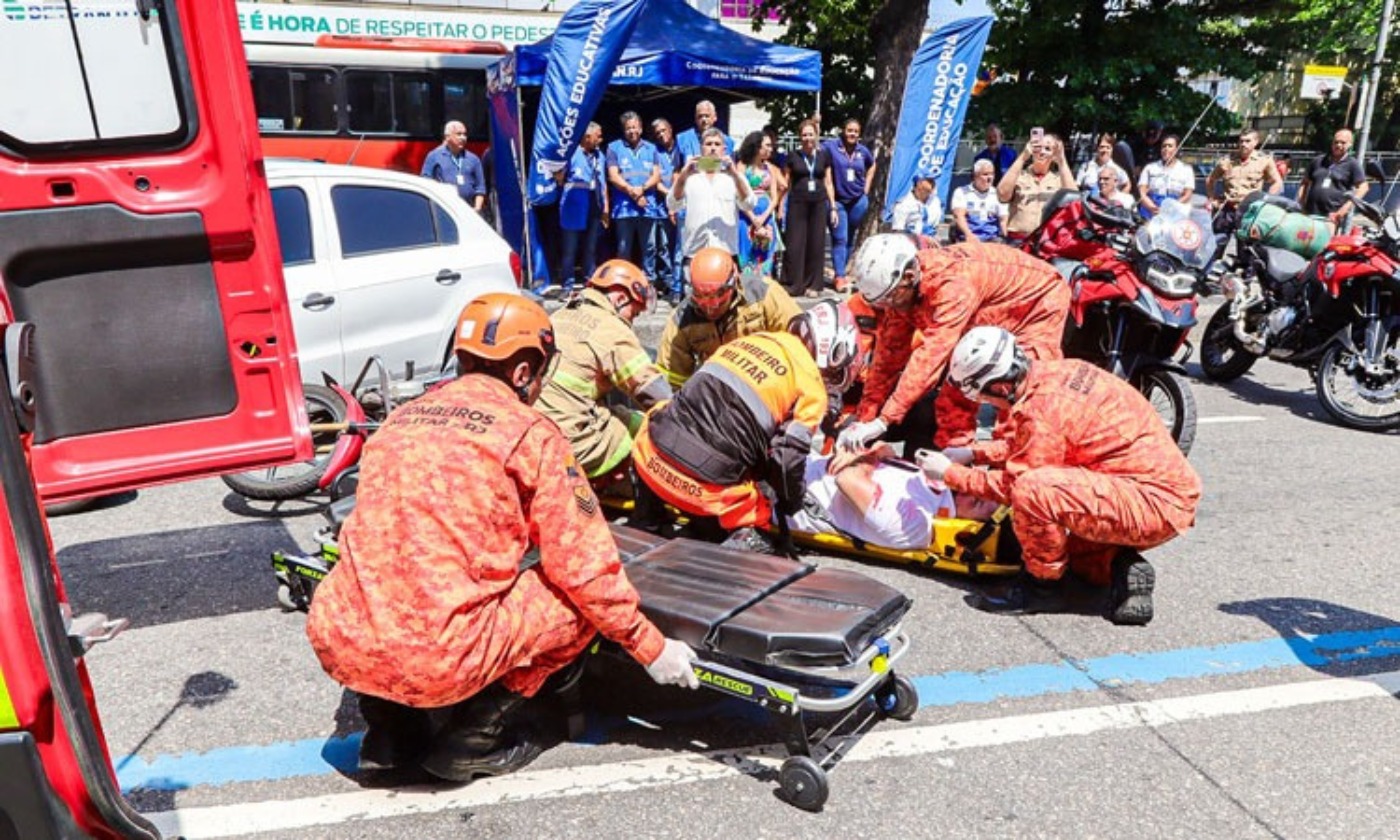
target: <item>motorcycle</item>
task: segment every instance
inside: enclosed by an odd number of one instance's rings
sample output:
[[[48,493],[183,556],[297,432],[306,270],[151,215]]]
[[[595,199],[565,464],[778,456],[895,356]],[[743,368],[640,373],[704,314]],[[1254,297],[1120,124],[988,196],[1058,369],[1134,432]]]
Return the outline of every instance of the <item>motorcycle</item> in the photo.
[[[1400,218],[1375,205],[1357,202],[1357,211],[1376,227],[1334,236],[1311,261],[1286,250],[1243,238],[1237,240],[1238,252],[1235,269],[1223,279],[1223,291],[1227,302],[1208,321],[1202,341],[1201,362],[1204,374],[1214,381],[1227,382],[1246,374],[1258,359],[1266,357],[1309,370],[1322,408],[1341,425],[1376,432],[1400,427]]]
[[[357,478],[357,465],[365,442],[394,408],[420,395],[440,383],[455,377],[454,365],[425,380],[415,380],[411,363],[403,380],[392,380],[381,357],[375,356],[368,359],[351,386],[346,389],[327,373],[323,375],[324,385],[306,383],[303,387],[316,456],[309,461],[222,476],[225,485],[246,498],[260,501],[279,502],[302,498],[320,492],[337,499],[353,494]]]
[[[1152,404],[1182,451],[1189,454],[1196,432],[1197,407],[1182,363],[1192,353],[1187,337],[1197,320],[1197,291],[1210,285],[1210,268],[1216,248],[1208,211],[1168,199],[1154,218],[1140,223],[1125,210],[1072,191],[1061,191],[1048,203],[1040,229],[1028,238],[1022,249],[1054,264],[1072,287],[1072,302],[1063,344],[1065,356],[1092,362],[1134,385]]]

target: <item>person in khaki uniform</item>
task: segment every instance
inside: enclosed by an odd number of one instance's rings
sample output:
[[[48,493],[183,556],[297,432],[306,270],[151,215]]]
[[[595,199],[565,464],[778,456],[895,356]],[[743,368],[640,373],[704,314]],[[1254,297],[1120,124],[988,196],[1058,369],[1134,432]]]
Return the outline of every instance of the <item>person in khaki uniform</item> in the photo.
[[[766,278],[740,275],[732,256],[725,249],[712,247],[699,250],[690,263],[692,292],[686,304],[676,310],[664,329],[658,346],[657,363],[666,374],[672,386],[678,388],[721,346],[737,338],[761,332],[783,332],[802,311],[782,287]]]
[[[611,473],[630,455],[632,436],[641,420],[640,411],[620,406],[609,409],[602,401],[616,387],[644,410],[672,397],[672,390],[661,370],[645,352],[631,323],[654,303],[654,289],[640,269],[627,261],[614,259],[600,266],[579,298],[554,314],[552,318],[561,359],[551,379],[545,384],[536,407],[554,422],[566,436],[579,466],[590,479]]]
[[[1221,159],[1206,180],[1206,194],[1215,209],[1219,210],[1214,221],[1214,232],[1230,234],[1238,227],[1240,215],[1239,206],[1247,196],[1262,189],[1277,196],[1283,188],[1283,181],[1271,156],[1257,150],[1260,138],[1256,130],[1248,129],[1240,133],[1238,153]],[[1223,197],[1217,198],[1215,192],[1216,183],[1223,183]]]
[[[609,526],[557,427],[532,408],[557,354],[550,318],[540,306],[516,294],[488,293],[469,302],[459,317],[454,348],[462,374],[457,379],[393,411],[365,448],[356,506],[339,535],[340,561],[318,587],[305,632],[325,672],[356,694],[368,727],[360,745],[360,769],[418,766],[439,778],[461,782],[518,770],[538,755],[542,747],[531,723],[531,704],[550,676],[577,659],[598,634],[616,643],[659,683],[697,687],[690,647],[665,636],[640,611],[638,594],[625,574]],[[532,548],[538,549],[539,563],[522,570],[521,561]],[[437,727],[428,710],[443,709],[447,720]]]

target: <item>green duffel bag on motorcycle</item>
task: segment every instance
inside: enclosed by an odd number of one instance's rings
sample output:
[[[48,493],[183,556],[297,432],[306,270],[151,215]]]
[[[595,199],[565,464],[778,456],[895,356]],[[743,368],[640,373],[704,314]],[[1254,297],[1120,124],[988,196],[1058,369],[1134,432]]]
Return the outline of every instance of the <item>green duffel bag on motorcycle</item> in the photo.
[[[1331,232],[1325,219],[1290,211],[1266,201],[1255,201],[1246,208],[1242,214],[1236,235],[1241,241],[1262,244],[1287,250],[1305,258],[1310,259],[1322,251],[1330,240]]]

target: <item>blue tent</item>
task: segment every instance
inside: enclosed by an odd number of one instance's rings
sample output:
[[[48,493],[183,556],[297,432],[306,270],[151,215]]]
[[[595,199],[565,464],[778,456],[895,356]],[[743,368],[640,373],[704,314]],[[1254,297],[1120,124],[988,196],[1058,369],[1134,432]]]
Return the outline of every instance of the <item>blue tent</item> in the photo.
[[[648,0],[609,81],[611,85],[695,86],[755,90],[771,93],[820,91],[821,85],[821,55],[816,51],[770,43],[741,34],[704,15],[681,0]],[[534,44],[517,47],[517,85],[538,86],[544,82],[553,36]]]
[[[765,42],[730,30],[679,0],[584,0],[568,11],[554,35],[537,43],[516,47],[513,53],[488,70],[488,94],[492,100],[492,131],[501,232],[523,257],[533,280],[548,276],[529,206],[554,187],[550,174],[564,164],[576,147],[579,127],[590,121],[606,87],[695,88],[775,93],[812,92],[821,90],[821,57],[819,52]],[[519,87],[541,86],[541,109],[534,124],[533,150],[528,155],[524,143]]]

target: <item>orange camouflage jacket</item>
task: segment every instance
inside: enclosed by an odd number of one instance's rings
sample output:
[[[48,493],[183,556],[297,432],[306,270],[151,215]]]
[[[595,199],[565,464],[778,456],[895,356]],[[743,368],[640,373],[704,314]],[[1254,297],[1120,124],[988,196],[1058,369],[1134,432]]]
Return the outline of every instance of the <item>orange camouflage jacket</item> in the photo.
[[[459,702],[480,688],[488,637],[507,617],[494,608],[515,582],[522,558],[531,546],[539,546],[541,571],[601,633],[645,664],[654,660],[663,648],[663,636],[638,610],[639,597],[622,570],[617,548],[586,478],[574,466],[569,446],[554,424],[524,404],[506,384],[484,375],[469,374],[394,411],[365,447],[357,507],[342,529],[339,562],[317,591],[306,626],[312,645],[329,675],[350,689],[427,709]]]
[[[991,243],[968,242],[943,248],[921,250],[918,255],[920,274],[919,293],[910,310],[887,309],[881,314],[873,364],[865,380],[858,416],[864,421],[882,417],[890,426],[903,420],[912,406],[942,379],[955,344],[971,326],[998,325],[1016,332],[1019,325],[1035,317],[1038,309],[1056,309],[1061,320],[1068,309],[1069,293],[1064,281],[1051,265],[1008,246]],[[915,331],[922,335],[922,341],[915,347]]]

